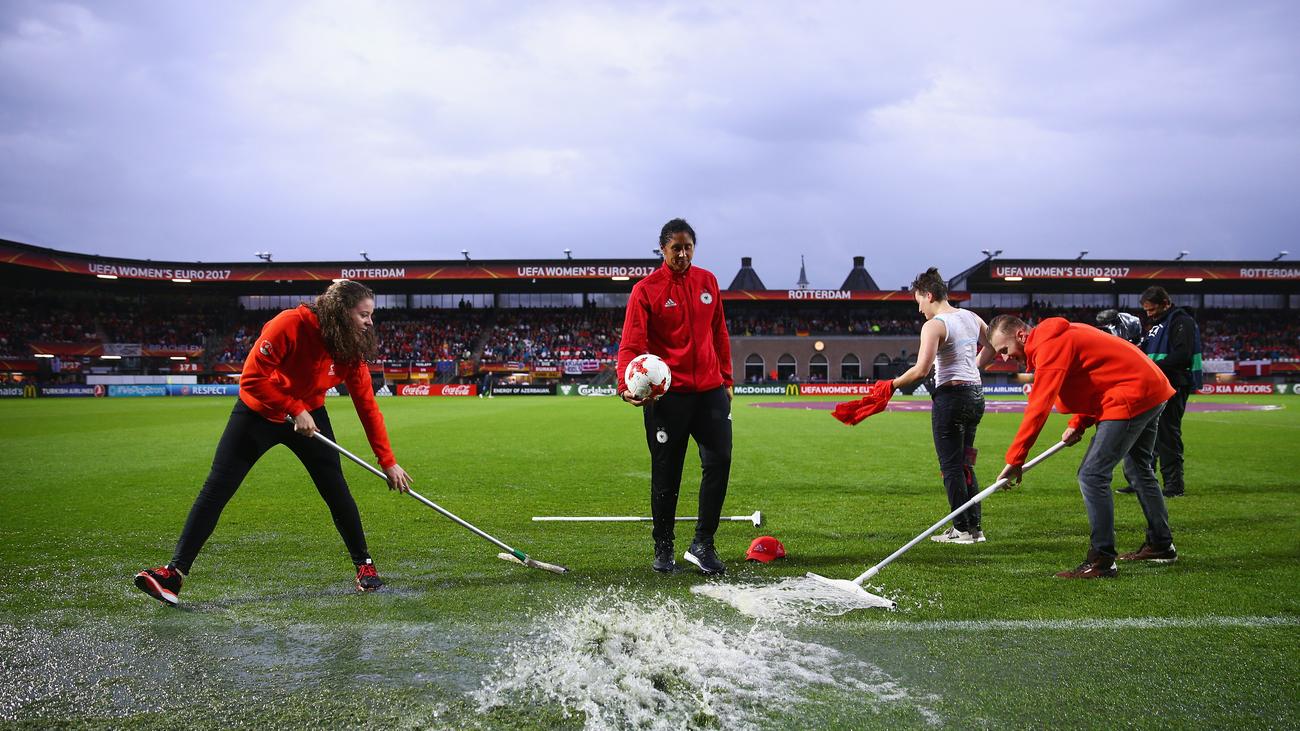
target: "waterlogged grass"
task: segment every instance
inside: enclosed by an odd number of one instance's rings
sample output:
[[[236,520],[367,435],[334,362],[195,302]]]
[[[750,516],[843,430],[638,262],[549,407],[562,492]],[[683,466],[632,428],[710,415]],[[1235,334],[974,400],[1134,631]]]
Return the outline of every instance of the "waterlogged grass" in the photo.
[[[0,401],[0,558],[9,569],[0,578],[0,724],[161,727],[581,728],[586,720],[573,699],[533,686],[499,692],[516,656],[556,646],[545,633],[601,596],[653,614],[668,602],[687,620],[742,636],[752,623],[724,604],[690,593],[700,576],[652,574],[648,524],[534,524],[531,515],[646,514],[649,469],[638,412],[611,399],[388,399],[383,402],[395,450],[423,494],[543,560],[566,564],[573,572],[561,577],[499,562],[495,548],[345,463],[387,591],[361,597],[351,592],[351,566],[325,507],[292,454],[276,449],[263,458],[229,506],[184,588],[180,611],[162,607],[130,586],[135,570],[166,561],[208,466],[232,402],[224,398]],[[1022,487],[985,502],[986,544],[952,547],[924,541],[872,581],[900,610],[857,612],[795,627],[763,627],[796,643],[816,643],[900,690],[900,697],[810,681],[785,700],[756,708],[751,722],[760,727],[888,728],[923,725],[1050,727],[1300,727],[1300,599],[1300,485],[1295,454],[1300,428],[1300,398],[1279,396],[1280,411],[1187,414],[1188,495],[1168,504],[1181,561],[1166,567],[1124,565],[1113,582],[1062,582],[1051,574],[1079,563],[1087,547],[1087,524],[1074,476],[1083,448],[1067,450],[1031,473]],[[764,513],[764,527],[725,522],[717,539],[734,581],[766,581],[805,573],[851,579],[947,512],[931,445],[928,413],[885,413],[847,429],[823,411],[752,408],[742,397],[735,406],[735,457],[726,514]],[[653,662],[623,664],[626,682],[649,682],[648,703],[727,691],[694,685]],[[993,479],[1020,416],[989,413],[980,429],[978,476]],[[745,565],[738,560],[751,539],[765,533],[781,538],[790,555],[772,566]],[[1140,545],[1144,521],[1133,497],[1116,496],[1120,549]],[[347,399],[329,402],[341,443],[369,454]],[[732,728],[718,701],[685,718],[691,726]],[[691,454],[679,514],[691,514],[699,460]],[[755,672],[784,667],[792,658],[755,654]],[[1036,451],[1055,440],[1065,421],[1054,415]],[[718,641],[744,658],[744,642]]]

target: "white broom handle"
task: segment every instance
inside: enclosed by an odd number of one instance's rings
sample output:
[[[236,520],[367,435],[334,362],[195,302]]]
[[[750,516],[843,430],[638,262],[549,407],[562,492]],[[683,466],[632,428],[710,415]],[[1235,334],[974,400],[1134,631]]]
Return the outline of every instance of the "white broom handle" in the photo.
[[[531,519],[536,522],[647,522],[652,521],[653,517],[635,516],[535,516]],[[755,518],[752,514],[741,516],[719,516],[720,521],[751,521]],[[695,521],[699,518],[692,516],[680,516],[675,518],[675,521]]]
[[[853,584],[861,585],[889,564],[944,525],[953,518],[984,499],[1008,483],[1008,479],[1004,478],[997,481],[957,508],[889,556],[853,580]],[[1022,466],[1022,474],[1060,450],[1066,447],[1066,443],[1062,441],[1055,444]]]

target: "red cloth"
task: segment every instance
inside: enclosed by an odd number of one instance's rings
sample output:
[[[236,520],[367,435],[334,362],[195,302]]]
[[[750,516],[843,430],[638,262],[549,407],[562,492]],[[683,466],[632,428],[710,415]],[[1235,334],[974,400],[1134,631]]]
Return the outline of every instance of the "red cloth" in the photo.
[[[868,395],[859,400],[844,402],[837,405],[832,413],[835,418],[847,425],[855,425],[869,417],[884,410],[894,392],[893,379],[879,380],[872,384]]]
[[[628,301],[618,355],[617,377],[619,394],[627,389],[623,374],[632,359],[643,353],[653,353],[665,361],[672,373],[671,391],[702,392],[733,384],[730,344],[717,279],[711,272],[692,265],[682,274],[675,273],[665,264],[635,285]]]
[[[375,400],[368,365],[364,362],[343,373],[336,373],[335,364],[325,348],[317,315],[304,305],[295,309],[283,311],[265,325],[245,362],[241,377],[239,396],[246,405],[270,421],[283,422],[286,417],[321,407],[325,401],[325,392],[332,387],[345,382],[374,453],[383,468],[387,468],[397,463],[390,446],[382,415]]]
[[[1022,465],[1055,404],[1059,412],[1074,415],[1068,425],[1077,429],[1085,429],[1100,421],[1131,419],[1168,400],[1175,392],[1160,369],[1137,347],[1091,325],[1076,323],[1058,317],[1045,319],[1031,331],[1025,347],[1028,369],[1034,373],[1034,382],[1023,419],[1006,457],[1006,464]]]

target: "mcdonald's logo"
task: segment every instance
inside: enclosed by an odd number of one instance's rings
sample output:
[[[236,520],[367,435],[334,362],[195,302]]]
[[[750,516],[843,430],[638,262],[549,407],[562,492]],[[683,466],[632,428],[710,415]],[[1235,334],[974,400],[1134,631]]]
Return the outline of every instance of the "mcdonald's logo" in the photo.
[[[38,394],[37,387],[33,384],[25,384],[23,388],[23,398],[36,398]]]
[[[786,385],[786,390],[785,392],[787,396],[800,396],[800,388],[798,384],[791,383]]]

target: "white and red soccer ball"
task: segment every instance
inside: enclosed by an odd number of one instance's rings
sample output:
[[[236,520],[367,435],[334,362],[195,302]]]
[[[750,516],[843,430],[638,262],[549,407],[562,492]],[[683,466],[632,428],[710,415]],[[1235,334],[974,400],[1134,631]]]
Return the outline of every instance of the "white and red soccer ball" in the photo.
[[[672,379],[670,369],[662,359],[652,354],[644,354],[633,358],[625,370],[624,377],[628,392],[636,399],[651,398],[661,396],[669,390]]]

